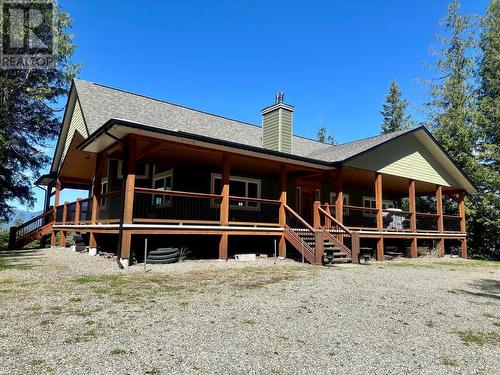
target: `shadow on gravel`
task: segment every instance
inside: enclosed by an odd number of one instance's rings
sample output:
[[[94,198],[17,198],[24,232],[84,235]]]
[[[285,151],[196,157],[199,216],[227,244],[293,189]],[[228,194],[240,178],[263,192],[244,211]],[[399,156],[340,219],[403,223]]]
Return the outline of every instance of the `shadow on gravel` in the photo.
[[[481,279],[475,281],[469,285],[475,289],[477,289],[480,291],[460,290],[460,292],[474,296],[490,298],[496,300],[500,300],[500,281],[493,279]]]
[[[29,249],[25,250],[20,250],[4,251],[0,252],[0,270],[9,268],[14,269],[29,269],[34,268],[40,266],[31,263],[27,263],[26,261],[36,259],[43,258],[39,250]]]

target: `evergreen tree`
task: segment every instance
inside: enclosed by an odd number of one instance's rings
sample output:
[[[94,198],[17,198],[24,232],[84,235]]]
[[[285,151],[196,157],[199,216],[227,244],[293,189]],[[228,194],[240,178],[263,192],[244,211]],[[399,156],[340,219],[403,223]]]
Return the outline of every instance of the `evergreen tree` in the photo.
[[[486,16],[483,20],[483,29],[480,41],[480,46],[482,53],[479,65],[480,82],[478,126],[480,134],[480,145],[478,155],[483,170],[481,181],[477,184],[479,191],[474,200],[477,212],[477,218],[475,228],[475,236],[481,238],[482,253],[500,255],[500,214],[500,85],[500,0],[492,0],[489,5]]]
[[[72,43],[72,36],[66,31],[70,26],[70,19],[68,15],[55,8],[56,16],[55,36],[58,44],[55,58],[56,68],[47,67],[38,69],[0,70],[0,219],[7,221],[12,212],[11,204],[14,199],[24,205],[32,205],[35,199],[32,190],[32,177],[38,177],[40,170],[49,163],[49,158],[43,151],[47,146],[48,141],[53,140],[59,132],[61,124],[60,114],[54,108],[60,98],[66,95],[71,81],[78,69],[77,65],[72,64],[70,60],[75,47]]]
[[[337,143],[335,138],[331,135],[328,135],[328,132],[326,127],[323,126],[319,128],[317,132],[317,140],[322,143],[332,144],[332,145]]]
[[[382,134],[385,134],[400,130],[407,129],[410,127],[410,116],[406,114],[406,109],[408,105],[408,101],[406,99],[402,99],[402,94],[399,88],[397,81],[393,80],[390,85],[389,92],[386,98],[386,102],[383,106],[383,110],[380,112],[384,120],[381,126],[382,130]]]
[[[435,64],[435,70],[440,78],[434,80],[430,85],[430,92],[432,99],[428,106],[430,113],[430,126],[436,138],[457,163],[460,168],[478,185],[482,179],[483,171],[476,156],[479,148],[479,135],[476,124],[477,116],[477,86],[475,82],[475,63],[474,54],[477,44],[475,39],[476,25],[474,17],[460,14],[460,4],[459,0],[454,0],[449,4],[447,15],[442,22],[443,28],[438,36],[440,46]],[[474,202],[477,198],[477,194],[466,200],[466,205],[468,237],[471,253],[477,252],[481,245],[481,241],[477,234],[477,221],[479,213]]]

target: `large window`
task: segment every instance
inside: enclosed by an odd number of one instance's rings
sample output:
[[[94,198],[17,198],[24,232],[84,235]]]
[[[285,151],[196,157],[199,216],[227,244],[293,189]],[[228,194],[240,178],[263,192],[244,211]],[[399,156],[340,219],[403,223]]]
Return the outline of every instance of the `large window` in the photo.
[[[173,170],[171,169],[158,173],[157,174],[156,166],[154,166],[153,171],[153,176],[152,185],[153,189],[160,190],[172,190],[173,186]],[[171,197],[163,194],[154,194],[153,197],[153,204],[157,206],[171,206]]]
[[[148,179],[149,175],[149,164],[139,163],[137,164],[136,165],[136,170],[135,179],[137,180],[144,179]],[[117,178],[122,180],[123,176],[123,161],[121,160],[117,160],[118,164],[117,169]]]
[[[371,197],[363,196],[363,207],[372,208],[376,208],[376,201],[374,197]],[[394,201],[388,200],[383,200],[382,203],[382,209],[392,208],[396,208],[395,207]],[[368,217],[374,217],[376,216],[376,212],[371,210],[369,211],[363,211],[363,216]]]
[[[336,198],[337,196],[335,192],[330,192],[330,203],[331,205],[335,205],[336,203]],[[344,206],[348,206],[349,204],[349,194],[344,193],[342,194],[343,200],[343,204]],[[349,215],[349,210],[348,208],[344,208],[343,210],[343,214],[345,215]]]
[[[230,181],[229,186],[230,196],[250,198],[261,198],[261,181],[257,179],[253,179],[244,177],[230,176]],[[238,201],[237,199],[230,199],[230,208],[247,209],[254,209],[259,207],[258,202],[251,202],[242,200]],[[220,194],[222,190],[222,182],[220,174],[212,174],[211,179],[211,194]]]

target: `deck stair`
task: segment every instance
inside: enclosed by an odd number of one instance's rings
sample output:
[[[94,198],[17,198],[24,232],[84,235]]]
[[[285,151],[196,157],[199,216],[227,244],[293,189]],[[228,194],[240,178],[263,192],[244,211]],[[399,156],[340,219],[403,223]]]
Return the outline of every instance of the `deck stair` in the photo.
[[[14,226],[10,228],[9,243],[9,249],[20,249],[34,241],[42,238],[52,232],[52,226],[54,218],[54,210],[50,210],[37,216],[18,226]]]
[[[298,214],[289,207],[285,206],[287,214],[287,221],[284,232],[286,240],[311,264],[322,264],[329,265],[337,263],[346,263],[352,261],[352,252],[350,248],[344,244],[345,239],[353,234],[328,214],[319,208],[318,214],[328,217],[324,226],[318,221],[315,228],[309,224]]]

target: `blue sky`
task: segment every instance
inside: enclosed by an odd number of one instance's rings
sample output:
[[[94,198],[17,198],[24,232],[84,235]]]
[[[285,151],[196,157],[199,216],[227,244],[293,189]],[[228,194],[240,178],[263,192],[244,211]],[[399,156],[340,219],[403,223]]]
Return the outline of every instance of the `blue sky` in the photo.
[[[124,89],[257,124],[261,122],[260,109],[272,103],[276,91],[285,91],[285,102],[295,105],[294,133],[313,138],[322,123],[340,143],[377,134],[380,130],[381,117],[379,113],[392,78],[398,79],[404,95],[411,103],[410,111],[416,119],[423,119],[418,107],[425,101],[425,89],[416,79],[433,76],[424,65],[433,62],[429,50],[436,32],[438,22],[445,14],[448,0],[395,1],[314,1],[310,2],[288,1],[133,1],[59,0],[62,9],[70,13],[77,47],[74,60],[83,63],[80,78]],[[488,0],[462,0],[462,8],[465,13],[484,14]],[[62,198],[69,201],[82,194],[66,192]],[[42,198],[34,208],[41,209]]]

